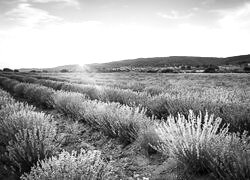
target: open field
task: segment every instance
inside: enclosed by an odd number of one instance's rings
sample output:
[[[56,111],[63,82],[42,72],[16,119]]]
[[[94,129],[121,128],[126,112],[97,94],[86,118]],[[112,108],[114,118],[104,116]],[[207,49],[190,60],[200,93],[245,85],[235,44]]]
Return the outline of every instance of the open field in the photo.
[[[145,87],[154,86],[161,86],[167,89],[170,86],[179,86],[181,85],[194,88],[205,88],[220,87],[236,89],[240,88],[241,89],[250,89],[250,84],[249,80],[250,74],[229,73],[227,74],[223,73],[219,74],[206,74],[202,73],[174,74],[169,73],[164,74],[160,73],[146,73],[126,72],[120,73],[86,73],[85,74],[81,73],[45,73],[41,75],[40,73],[37,75],[59,78],[67,80],[78,83],[89,84],[121,86],[131,86],[131,89],[136,89],[136,87],[133,87],[133,84],[137,85],[138,83],[142,87],[137,89],[140,90]]]
[[[114,179],[229,179],[250,179],[250,141],[249,137],[250,125],[250,74],[184,74],[116,73],[8,73],[1,72],[0,77],[1,95],[0,104],[1,124],[0,122],[1,156],[0,171],[7,169],[6,174],[0,174],[0,179],[8,177],[19,178],[22,174],[22,179],[38,179],[52,177],[56,179]],[[34,166],[39,159],[42,160],[38,166]],[[54,168],[48,169],[48,165]],[[58,167],[58,163],[63,165]]]

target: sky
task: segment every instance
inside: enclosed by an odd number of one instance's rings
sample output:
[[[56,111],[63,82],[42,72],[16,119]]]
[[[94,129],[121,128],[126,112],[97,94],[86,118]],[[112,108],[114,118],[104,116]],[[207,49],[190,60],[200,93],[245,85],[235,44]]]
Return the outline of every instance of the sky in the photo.
[[[247,54],[250,54],[250,0],[0,0],[0,68],[8,67],[11,68],[29,68],[34,67],[38,68],[51,67],[69,64],[78,64],[82,65],[92,63],[100,63],[118,60],[146,57],[181,56],[203,56],[224,57]]]

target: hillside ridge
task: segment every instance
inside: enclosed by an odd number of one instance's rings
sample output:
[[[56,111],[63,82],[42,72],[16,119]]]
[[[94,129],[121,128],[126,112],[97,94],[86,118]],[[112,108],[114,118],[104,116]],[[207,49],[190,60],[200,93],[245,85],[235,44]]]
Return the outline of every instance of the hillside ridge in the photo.
[[[98,68],[102,67],[105,68],[117,68],[126,66],[131,67],[155,67],[176,66],[184,65],[195,66],[201,66],[214,65],[218,66],[223,65],[241,65],[250,63],[250,54],[246,55],[244,55],[228,57],[224,58],[214,57],[207,57],[185,56],[178,56],[160,57],[140,58],[134,59],[130,59],[118,61],[114,61],[105,63],[102,63],[88,64],[88,66]]]

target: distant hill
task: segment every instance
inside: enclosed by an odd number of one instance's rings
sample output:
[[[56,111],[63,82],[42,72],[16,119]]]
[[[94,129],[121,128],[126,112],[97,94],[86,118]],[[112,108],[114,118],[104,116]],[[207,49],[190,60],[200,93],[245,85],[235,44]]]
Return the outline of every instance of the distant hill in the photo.
[[[57,71],[55,72],[60,71],[65,69],[68,70],[70,72],[79,72],[84,71],[84,70],[83,66],[81,66],[77,64],[72,64],[74,65],[65,65],[52,68],[46,68],[42,70],[53,71]]]
[[[179,66],[183,65],[190,66],[203,66],[214,65],[218,66],[223,65],[240,65],[250,63],[250,55],[243,55],[241,56],[237,56],[224,58],[208,57],[202,57],[182,56],[158,57],[146,58],[142,58],[126,60],[109,62],[108,63],[94,64],[90,64],[87,66],[98,69],[101,68],[110,68],[131,67],[160,67]]]
[[[36,68],[22,68],[18,70],[21,72],[37,71],[41,71],[56,72],[60,72],[62,70],[66,70],[70,72],[81,72],[87,70],[84,67],[77,64],[72,64],[74,65],[67,65],[59,66],[51,68],[44,68],[40,69]]]
[[[22,68],[18,69],[20,72],[24,72],[35,71],[42,71],[42,69],[36,68]]]
[[[66,69],[67,71],[72,72],[85,72],[98,71],[104,69],[108,69],[126,67],[135,68],[158,67],[162,67],[185,66],[191,66],[195,67],[200,66],[208,66],[213,65],[217,66],[228,65],[239,65],[250,64],[250,55],[242,55],[240,56],[236,56],[224,58],[210,57],[203,57],[181,56],[160,57],[144,58],[132,59],[126,60],[116,61],[105,63],[93,64],[89,64],[86,66],[81,66],[77,64],[67,65],[50,68],[45,68],[41,69],[35,68],[24,68],[18,70],[21,72],[38,71],[59,72]]]

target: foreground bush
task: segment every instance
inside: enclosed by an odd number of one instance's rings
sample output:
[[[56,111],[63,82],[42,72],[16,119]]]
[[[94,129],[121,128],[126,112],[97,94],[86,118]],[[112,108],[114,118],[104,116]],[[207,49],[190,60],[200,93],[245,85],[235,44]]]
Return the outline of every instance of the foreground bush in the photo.
[[[10,166],[6,166],[6,164],[10,164],[8,159],[6,158],[4,154],[6,151],[6,146],[8,142],[6,142],[4,138],[1,137],[0,140],[0,179],[4,179],[5,177],[9,177],[14,175],[14,173],[12,173],[12,170]],[[4,92],[1,88],[0,90],[0,110],[6,106],[7,104],[11,104],[14,103],[14,99],[10,96],[10,94],[5,91]],[[0,117],[4,115],[0,113]]]
[[[1,130],[0,137],[5,141],[1,143],[6,145],[7,153],[10,160],[15,166],[15,170],[18,172],[26,172],[30,170],[30,167],[40,159],[43,159],[52,155],[56,148],[53,142],[56,136],[56,126],[52,122],[52,117],[44,115],[44,113],[39,113],[25,110],[21,110],[2,119],[1,117],[0,130]]]
[[[219,143],[215,141],[213,145],[214,148],[212,152],[211,150],[210,156],[207,157],[207,161],[210,169],[216,179],[229,180],[245,180],[250,179],[250,138],[245,134],[247,133],[241,134],[243,135],[232,133],[234,134],[228,134],[224,140],[223,138],[223,143]]]
[[[20,178],[23,180],[45,180],[49,179],[58,180],[99,180],[104,179],[102,180],[108,179],[109,172],[105,169],[107,164],[100,158],[101,152],[99,151],[89,151],[81,150],[80,154],[75,151],[71,153],[64,151],[57,156],[47,159],[43,161],[39,161],[36,166],[32,167],[31,172],[27,174],[25,174]]]
[[[30,167],[40,159],[45,159],[43,158],[50,157],[54,153],[57,147],[53,142],[56,140],[56,126],[51,122],[52,118],[41,113],[34,112],[24,113],[21,111],[9,117],[9,121],[14,122],[15,120],[16,125],[14,125],[13,129],[9,129],[13,134],[15,130],[19,129],[17,133],[15,133],[15,138],[11,139],[7,147],[8,153],[8,157],[9,155],[11,161],[15,162],[16,166],[20,172],[26,172],[30,170]]]
[[[1,106],[0,113],[0,151],[1,165],[5,170],[7,169],[16,175],[20,175],[24,172],[28,172],[33,165],[40,159],[43,159],[52,156],[56,151],[58,147],[55,143],[56,137],[56,126],[52,116],[46,115],[43,113],[35,112],[33,106],[29,106],[26,104],[18,102],[14,102],[14,100]],[[5,172],[1,170],[0,176]],[[4,104],[1,102],[0,100],[0,104]]]
[[[1,89],[0,90],[0,108],[1,110],[2,106],[6,106],[5,105],[14,103],[14,99],[12,98],[10,94],[5,91]]]
[[[168,117],[167,122],[163,122],[156,126],[156,131],[161,139],[162,144],[157,149],[171,156],[176,159],[178,163],[186,168],[186,173],[203,174],[207,174],[212,172],[215,177],[219,179],[249,179],[249,173],[250,168],[249,161],[250,156],[249,151],[249,141],[247,141],[247,136],[243,137],[228,133],[228,126],[221,127],[222,120],[220,118],[214,119],[213,115],[209,116],[207,112],[203,118],[201,114],[197,116],[190,110],[188,118],[179,114],[176,119],[172,116]]]

